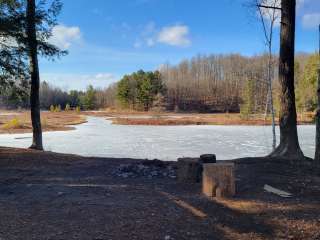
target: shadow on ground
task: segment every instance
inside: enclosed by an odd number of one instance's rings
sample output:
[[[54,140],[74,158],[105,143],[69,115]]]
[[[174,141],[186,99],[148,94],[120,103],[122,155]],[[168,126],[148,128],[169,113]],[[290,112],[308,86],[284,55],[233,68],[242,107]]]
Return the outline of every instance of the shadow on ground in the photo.
[[[281,170],[283,163],[249,164],[238,164],[237,171],[238,194],[236,198],[228,200],[208,199],[200,194],[201,185],[180,184],[169,178],[157,178],[153,179],[143,178],[125,179],[113,176],[112,173],[120,164],[136,162],[141,160],[121,159],[83,158],[78,156],[49,153],[40,153],[28,150],[0,148],[0,239],[120,239],[193,239],[197,240],[211,239],[319,239],[320,217],[319,177],[306,170],[304,175],[292,169]],[[263,184],[269,184],[293,192],[294,198],[284,199],[263,191]]]

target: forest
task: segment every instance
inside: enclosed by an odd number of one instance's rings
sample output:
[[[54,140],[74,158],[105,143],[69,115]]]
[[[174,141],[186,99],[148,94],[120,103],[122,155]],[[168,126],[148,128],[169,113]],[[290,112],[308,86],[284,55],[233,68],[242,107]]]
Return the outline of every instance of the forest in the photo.
[[[103,89],[95,88],[89,85],[85,91],[73,90],[65,91],[46,82],[42,82],[40,86],[40,105],[42,110],[48,110],[53,107],[58,107],[63,110],[68,106],[74,109],[78,107],[83,110],[114,109],[127,109],[139,111],[162,111],[212,113],[241,113],[245,115],[259,113],[271,112],[267,102],[268,91],[267,80],[267,55],[247,57],[236,54],[228,55],[200,55],[189,60],[185,60],[175,66],[164,64],[157,70],[153,72],[146,72],[141,70],[125,76],[120,80]],[[316,98],[317,70],[317,63],[318,53],[306,54],[300,53],[295,56],[295,69],[296,99],[298,112],[313,112],[316,108]],[[1,106],[10,109],[29,108],[29,86],[23,82],[18,84],[9,85],[1,89]],[[273,95],[276,114],[279,110],[279,86],[277,76],[278,67],[276,56],[273,56]]]

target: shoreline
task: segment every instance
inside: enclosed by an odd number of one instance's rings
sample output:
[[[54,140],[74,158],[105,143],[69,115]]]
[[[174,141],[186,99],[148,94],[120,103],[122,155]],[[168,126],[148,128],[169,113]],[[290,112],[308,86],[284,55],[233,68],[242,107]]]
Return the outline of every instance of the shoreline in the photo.
[[[47,111],[42,113],[42,122],[43,132],[60,131],[67,131],[74,130],[74,126],[88,122],[86,119],[87,116],[100,117],[110,121],[115,125],[142,126],[195,126],[199,125],[214,126],[271,126],[271,122],[263,119],[263,115],[252,115],[251,118],[246,120],[242,118],[240,114],[210,114],[188,113],[162,113],[126,112],[91,111],[86,111],[79,113],[73,111],[67,112],[56,112],[52,113]],[[6,111],[0,115],[0,134],[10,134],[31,133],[32,131],[29,111],[18,112],[14,111]],[[299,120],[297,125],[313,125],[312,115],[308,114],[308,120]]]
[[[104,117],[112,121],[112,124],[119,125],[132,125],[161,126],[173,126],[196,125],[205,125],[228,126],[271,126],[271,119],[264,120],[264,114],[257,114],[251,115],[249,119],[243,119],[240,113],[232,113],[228,114],[222,113],[214,113],[210,114],[206,113],[171,113],[165,112],[161,113],[151,112],[116,112],[100,111],[90,112],[90,111],[85,113],[86,115]],[[302,116],[300,113],[298,116],[298,125],[314,125],[313,113],[306,113]],[[276,124],[278,127],[278,120]]]

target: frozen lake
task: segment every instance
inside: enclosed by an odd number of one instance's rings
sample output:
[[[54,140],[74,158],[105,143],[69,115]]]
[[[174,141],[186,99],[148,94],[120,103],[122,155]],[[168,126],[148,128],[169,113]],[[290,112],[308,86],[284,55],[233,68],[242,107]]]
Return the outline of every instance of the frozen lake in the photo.
[[[175,160],[179,157],[195,157],[205,153],[215,153],[220,160],[244,157],[263,156],[267,154],[271,151],[271,128],[266,126],[130,126],[112,125],[110,121],[96,117],[88,117],[88,122],[77,126],[75,130],[64,132],[45,132],[43,138],[45,150],[63,153],[79,154],[84,156],[145,158],[152,159],[156,158],[164,160]],[[299,138],[302,149],[307,156],[312,157],[314,153],[315,126],[299,126]],[[31,134],[4,134],[0,136],[0,146],[17,147],[25,148],[31,145]]]

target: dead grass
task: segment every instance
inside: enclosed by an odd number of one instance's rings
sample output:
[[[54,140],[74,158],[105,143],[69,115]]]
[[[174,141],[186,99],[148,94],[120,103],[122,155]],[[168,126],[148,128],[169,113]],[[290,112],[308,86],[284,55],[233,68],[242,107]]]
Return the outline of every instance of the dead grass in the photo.
[[[251,115],[245,119],[239,114],[173,114],[169,114],[165,113],[159,114],[145,113],[144,115],[140,114],[130,114],[126,115],[113,113],[108,115],[112,117],[113,124],[128,125],[261,125],[271,125],[271,119],[269,116],[266,120],[264,114],[259,114]],[[299,124],[312,124],[314,121],[314,113],[306,113],[304,114],[298,114],[298,120]],[[276,120],[278,125],[278,118],[277,120]]]
[[[43,131],[60,131],[74,129],[69,125],[76,125],[86,122],[85,116],[107,117],[112,119],[113,124],[126,125],[207,125],[271,125],[271,120],[269,116],[266,120],[263,114],[255,114],[245,119],[239,114],[234,113],[226,114],[209,114],[187,113],[168,113],[148,112],[122,111],[118,112],[114,111],[95,111],[78,113],[75,111],[64,111],[60,112],[41,112]],[[32,131],[30,116],[30,112],[28,111],[19,112],[1,111],[0,116],[0,133],[24,133]],[[312,124],[314,121],[314,113],[298,113],[298,120],[299,124]]]
[[[66,112],[41,112],[41,119],[43,131],[60,131],[69,130],[73,129],[72,126],[86,122],[85,116],[70,111]],[[26,133],[32,131],[31,120],[29,111],[25,111],[21,112],[7,112],[0,114],[0,133]]]

